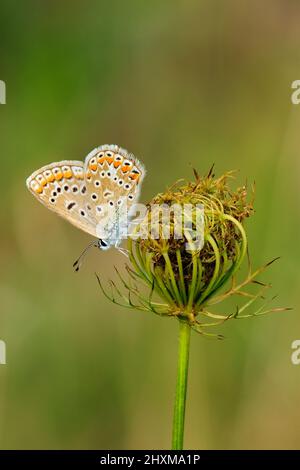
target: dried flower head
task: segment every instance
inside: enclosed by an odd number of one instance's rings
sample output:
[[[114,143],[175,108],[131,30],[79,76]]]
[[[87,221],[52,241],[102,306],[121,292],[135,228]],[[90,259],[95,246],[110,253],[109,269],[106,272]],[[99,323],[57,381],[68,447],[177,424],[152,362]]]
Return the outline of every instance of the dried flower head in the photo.
[[[106,296],[115,303],[135,309],[151,311],[159,315],[171,316],[188,323],[193,329],[202,334],[221,338],[221,335],[214,335],[208,331],[209,327],[216,326],[231,318],[243,318],[260,315],[273,311],[286,310],[281,308],[274,309],[266,308],[265,304],[254,313],[246,314],[245,310],[258,298],[262,298],[263,291],[270,286],[257,281],[257,277],[271,262],[252,273],[248,256],[249,269],[246,278],[241,283],[236,283],[235,275],[247,254],[247,238],[243,223],[253,212],[253,197],[249,202],[246,185],[231,191],[228,181],[233,178],[233,172],[229,172],[216,179],[212,169],[207,176],[201,178],[194,169],[195,181],[187,183],[179,181],[163,193],[157,195],[149,202],[147,215],[135,228],[135,236],[128,239],[129,256],[132,266],[126,265],[127,277],[117,272],[122,287],[110,280],[111,292],[106,291],[98,278],[100,286]],[[247,300],[231,314],[212,313],[211,307],[233,295],[239,295]],[[184,217],[178,220],[175,208],[187,206],[193,207],[188,216],[190,231],[183,225],[181,238],[177,236],[178,222],[184,224]],[[202,207],[203,227],[203,243],[200,248],[195,241],[193,234],[197,228],[198,207]],[[255,293],[248,292],[245,288],[254,282],[260,290]],[[167,223],[162,216],[164,208],[169,208],[169,218]],[[231,284],[227,291],[219,293],[230,279]],[[143,291],[141,283],[148,287],[148,294]],[[162,209],[154,214],[153,207]],[[155,225],[156,237],[153,236],[153,225]],[[154,216],[156,224],[152,224]],[[154,297],[159,296],[160,301]]]

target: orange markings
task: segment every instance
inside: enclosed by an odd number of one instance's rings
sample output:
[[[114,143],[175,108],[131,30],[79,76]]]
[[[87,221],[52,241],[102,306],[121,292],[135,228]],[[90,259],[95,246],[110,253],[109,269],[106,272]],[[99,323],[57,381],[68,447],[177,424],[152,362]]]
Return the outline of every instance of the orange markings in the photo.
[[[125,173],[131,170],[132,166],[133,165],[123,165],[121,169],[123,173]]]
[[[102,165],[103,165],[103,164],[105,161],[105,157],[103,156],[99,157],[98,158],[98,163]]]
[[[91,171],[96,171],[98,166],[97,163],[89,163],[89,169],[93,170]]]
[[[43,187],[46,185],[47,185],[47,181],[45,177],[42,174],[38,174],[36,178],[39,184]]]
[[[45,178],[46,178],[47,182],[53,182],[55,178],[52,172],[50,170],[48,171],[47,171],[43,173]]]
[[[63,174],[64,178],[68,179],[72,178],[73,175],[71,170],[70,167],[63,167],[62,170],[63,170]]]
[[[54,168],[53,171],[55,179],[56,180],[58,181],[62,179],[63,178],[63,174],[60,168]]]
[[[138,183],[138,181],[140,177],[140,175],[136,173],[131,173],[130,172],[129,177],[131,180],[136,180]]]
[[[43,187],[41,186],[40,185],[36,180],[32,180],[30,184],[31,188],[34,192],[39,194],[43,192]]]
[[[109,165],[114,161],[114,157],[113,156],[109,157],[111,156],[106,156],[105,159],[108,163]]]

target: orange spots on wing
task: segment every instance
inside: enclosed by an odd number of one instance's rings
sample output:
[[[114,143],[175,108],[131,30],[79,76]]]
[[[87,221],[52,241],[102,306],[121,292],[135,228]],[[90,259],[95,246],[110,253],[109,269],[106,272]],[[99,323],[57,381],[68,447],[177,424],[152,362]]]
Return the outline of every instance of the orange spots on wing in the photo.
[[[60,168],[57,167],[53,169],[53,172],[55,180],[59,181],[60,180],[63,178],[63,174]]]
[[[41,174],[37,175],[36,179],[41,186],[44,187],[46,184],[47,186],[47,181],[45,177]]]
[[[36,193],[39,194],[43,192],[43,188],[36,180],[32,180],[30,184],[31,189]]]
[[[122,163],[121,161],[114,161],[114,168],[118,168]]]
[[[114,157],[112,156],[106,156],[105,159],[108,163],[109,165],[114,161]]]
[[[43,174],[48,183],[51,182],[52,182],[56,179],[55,178],[53,174],[50,170],[48,170],[43,173]]]
[[[97,163],[89,163],[89,169],[93,171],[96,171],[98,166]]]
[[[140,175],[136,173],[131,173],[130,172],[129,177],[131,180],[136,180],[138,183],[140,176]]]
[[[66,166],[67,167],[63,167],[62,169],[64,178],[68,179],[72,178],[73,174],[72,173],[71,168]]]
[[[104,165],[103,164],[105,161],[105,157],[106,156],[102,155],[98,157],[98,162],[100,165]]]
[[[122,165],[121,169],[123,173],[126,173],[131,170],[132,166],[132,164],[130,164],[124,165],[126,164]]]

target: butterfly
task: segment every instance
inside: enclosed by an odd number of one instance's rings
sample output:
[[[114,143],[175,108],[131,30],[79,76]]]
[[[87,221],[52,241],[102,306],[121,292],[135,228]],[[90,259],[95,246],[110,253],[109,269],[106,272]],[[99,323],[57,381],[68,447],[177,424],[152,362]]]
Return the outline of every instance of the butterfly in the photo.
[[[31,193],[45,206],[77,227],[93,236],[97,237],[97,241],[93,241],[86,249],[74,264],[75,270],[78,271],[83,257],[91,246],[95,246],[102,250],[106,250],[113,246],[123,251],[119,246],[128,224],[128,213],[138,199],[142,182],[145,175],[145,168],[134,156],[126,150],[116,145],[103,145],[89,152],[84,162],[68,160],[49,164],[32,173],[26,180],[26,184]]]

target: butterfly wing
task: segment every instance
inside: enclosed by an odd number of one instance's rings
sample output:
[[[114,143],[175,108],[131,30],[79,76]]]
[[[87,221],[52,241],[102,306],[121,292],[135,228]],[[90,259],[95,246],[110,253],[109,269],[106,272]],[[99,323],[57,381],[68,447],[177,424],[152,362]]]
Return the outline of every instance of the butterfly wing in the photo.
[[[92,215],[91,207],[88,203],[89,199],[87,187],[84,174],[84,166],[83,162],[77,161],[63,161],[51,164],[43,167],[33,173],[26,181],[27,186],[31,193],[43,204],[48,208],[67,220],[75,226],[96,237],[96,228],[97,220]]]
[[[116,145],[104,145],[95,149],[86,157],[84,167],[85,177],[87,189],[87,193],[90,199],[88,203],[92,206],[91,215],[96,220],[98,237],[101,228],[109,234],[113,227],[107,225],[107,217],[103,217],[107,206],[111,208],[110,215],[114,211],[116,217],[109,216],[109,221],[113,221],[112,226],[125,205],[128,213],[133,204],[137,202],[142,181],[145,175],[145,170],[142,164],[130,153]]]
[[[35,197],[48,208],[56,213],[77,227],[94,236],[100,238],[99,229],[104,229],[106,239],[112,238],[112,231],[121,211],[121,207],[125,206],[128,212],[138,198],[142,181],[145,175],[145,170],[142,164],[131,154],[116,145],[103,145],[90,152],[83,163],[79,161],[63,161],[45,166],[33,173],[26,181],[28,188]],[[111,207],[110,216],[105,215],[105,207]]]

